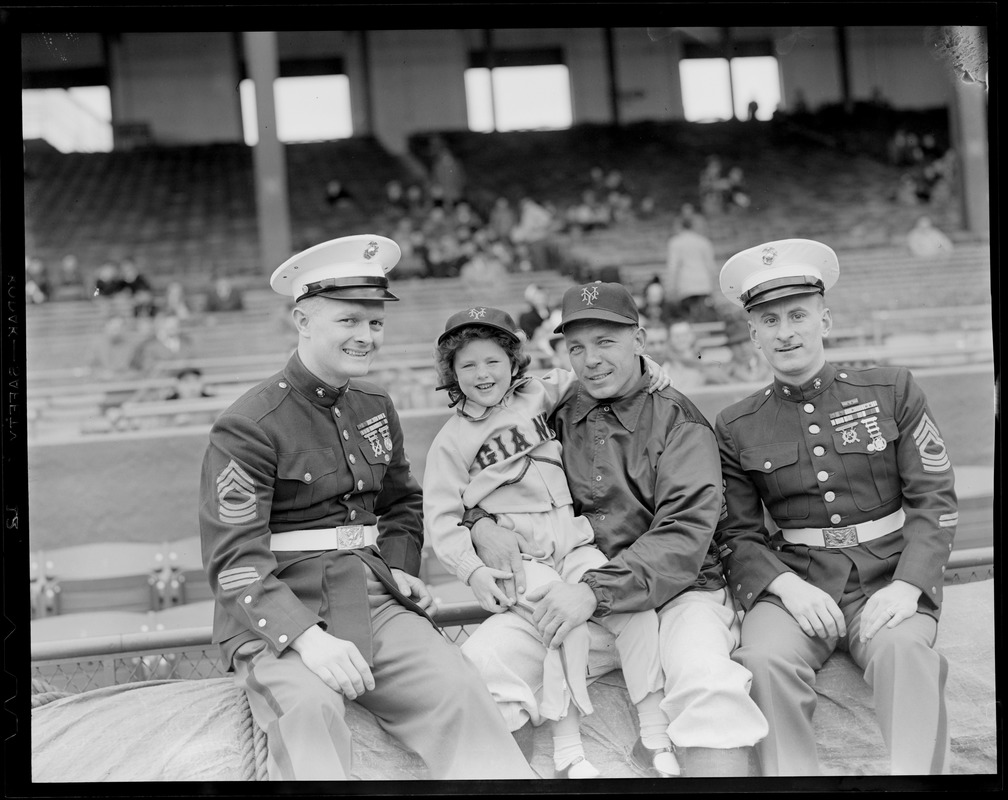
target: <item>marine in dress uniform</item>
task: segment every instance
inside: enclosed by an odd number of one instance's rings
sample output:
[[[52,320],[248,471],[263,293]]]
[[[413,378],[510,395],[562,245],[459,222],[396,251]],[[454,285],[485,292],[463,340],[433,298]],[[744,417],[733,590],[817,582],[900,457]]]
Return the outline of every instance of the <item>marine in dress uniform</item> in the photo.
[[[944,696],[947,661],[933,649],[942,599],[943,577],[958,521],[953,472],[942,436],[922,391],[905,367],[842,368],[826,361],[823,341],[833,321],[822,296],[840,275],[836,254],[821,242],[793,239],[766,243],[738,253],[721,270],[721,289],[729,301],[746,309],[753,338],[774,367],[774,383],[721,411],[715,425],[722,463],[725,503],[715,536],[732,590],[744,610],[742,645],[733,656],[753,672],[753,696],[769,718],[770,734],[757,747],[764,775],[817,774],[818,763],[813,725],[815,674],[838,646],[849,652],[873,690],[876,715],[891,756],[892,774],[935,774],[947,771],[949,744]]]
[[[204,564],[216,598],[214,636],[225,662],[247,694],[253,716],[268,736],[268,768],[270,779],[345,779],[352,775],[351,734],[344,720],[344,696],[373,712],[381,726],[424,759],[433,778],[535,778],[476,671],[426,616],[432,601],[418,575],[423,537],[422,495],[403,448],[403,433],[394,406],[384,390],[360,379],[381,343],[385,301],[393,300],[386,275],[400,257],[397,244],[380,236],[361,235],[324,242],[292,257],[272,274],[272,289],[295,300],[294,319],[299,331],[298,349],[282,370],[243,395],[213,424],[202,468],[200,519]]]

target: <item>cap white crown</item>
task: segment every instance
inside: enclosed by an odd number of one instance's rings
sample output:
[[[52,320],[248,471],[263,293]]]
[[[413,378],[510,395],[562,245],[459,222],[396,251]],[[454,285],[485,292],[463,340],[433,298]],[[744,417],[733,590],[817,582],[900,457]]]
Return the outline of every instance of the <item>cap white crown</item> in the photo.
[[[274,271],[270,280],[271,287],[277,293],[297,299],[306,292],[308,285],[331,279],[346,281],[345,286],[354,286],[353,278],[362,278],[361,285],[366,285],[366,279],[383,278],[399,262],[401,251],[397,243],[386,237],[369,234],[361,234],[343,237],[320,243],[291,257]]]
[[[806,239],[787,239],[768,242],[741,251],[727,260],[720,273],[720,288],[727,300],[739,307],[744,307],[743,294],[766,282],[782,278],[808,276],[823,281],[824,292],[835,284],[839,276],[839,263],[835,252],[822,242]]]

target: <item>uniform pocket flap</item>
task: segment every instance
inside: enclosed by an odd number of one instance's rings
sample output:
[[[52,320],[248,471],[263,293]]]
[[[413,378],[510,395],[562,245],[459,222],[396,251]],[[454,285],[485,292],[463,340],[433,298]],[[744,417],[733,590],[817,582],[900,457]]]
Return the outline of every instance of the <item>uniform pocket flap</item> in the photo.
[[[744,470],[753,472],[770,473],[782,467],[796,463],[798,459],[798,442],[784,442],[765,445],[744,450],[740,454],[741,464]]]
[[[308,484],[314,483],[323,476],[335,472],[339,469],[339,463],[331,448],[320,449],[278,454],[277,475],[279,479],[297,481]]]

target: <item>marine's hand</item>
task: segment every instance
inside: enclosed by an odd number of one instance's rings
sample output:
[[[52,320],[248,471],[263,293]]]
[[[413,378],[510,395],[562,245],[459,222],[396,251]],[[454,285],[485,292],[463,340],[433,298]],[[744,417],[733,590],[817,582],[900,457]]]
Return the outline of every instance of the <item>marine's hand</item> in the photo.
[[[437,609],[437,604],[422,580],[397,568],[392,568],[391,572],[401,592],[415,601],[418,606],[429,614],[434,614]]]
[[[798,622],[802,629],[807,635],[827,639],[842,637],[846,635],[846,626],[842,612],[836,602],[826,593],[791,572],[786,572],[779,575],[768,585],[767,590],[779,597],[788,611]]]
[[[883,627],[894,628],[902,621],[911,617],[917,612],[917,605],[921,592],[920,588],[901,580],[896,580],[877,591],[867,600],[861,614],[859,639],[863,642],[869,640]]]
[[[558,648],[572,629],[588,620],[597,607],[596,597],[588,585],[581,582],[571,584],[558,581],[553,581],[528,592],[525,599],[537,606],[532,617],[547,648]]]
[[[500,613],[506,610],[514,604],[498,583],[513,578],[511,572],[482,566],[475,569],[469,578],[469,585],[482,608],[492,613]]]
[[[369,666],[357,647],[353,642],[337,638],[324,631],[317,625],[313,625],[296,638],[290,645],[300,656],[305,665],[333,690],[352,700],[375,687],[375,682]]]
[[[651,393],[672,386],[672,380],[670,375],[654,360],[649,356],[645,354],[644,359],[651,381],[648,387],[648,392]]]

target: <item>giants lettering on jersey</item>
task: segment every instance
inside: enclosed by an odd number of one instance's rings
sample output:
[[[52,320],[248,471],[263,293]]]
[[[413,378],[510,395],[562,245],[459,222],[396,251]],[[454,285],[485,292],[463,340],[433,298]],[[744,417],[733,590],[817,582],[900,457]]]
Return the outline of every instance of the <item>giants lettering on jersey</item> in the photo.
[[[530,451],[545,441],[555,439],[556,435],[554,431],[548,427],[545,414],[538,414],[532,419],[533,429],[530,433],[527,429],[524,433],[516,426],[512,426],[505,431],[493,437],[489,441],[485,442],[476,455],[475,462],[483,469],[493,464],[508,460],[516,455]],[[528,434],[535,441],[529,441]]]

